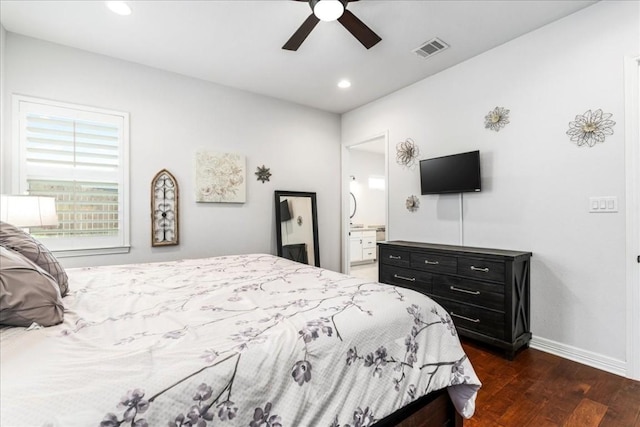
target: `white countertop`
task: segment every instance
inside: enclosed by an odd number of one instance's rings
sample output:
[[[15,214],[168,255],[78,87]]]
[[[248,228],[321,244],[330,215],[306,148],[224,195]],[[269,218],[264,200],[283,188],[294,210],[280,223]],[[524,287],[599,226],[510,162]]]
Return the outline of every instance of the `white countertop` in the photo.
[[[350,230],[351,232],[364,231],[377,231],[377,229],[372,227],[351,227]]]

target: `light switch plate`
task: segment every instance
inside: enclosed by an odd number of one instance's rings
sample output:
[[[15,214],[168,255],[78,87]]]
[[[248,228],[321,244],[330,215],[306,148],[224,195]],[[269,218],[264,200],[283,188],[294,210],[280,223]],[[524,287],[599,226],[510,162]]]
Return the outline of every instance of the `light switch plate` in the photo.
[[[618,212],[618,203],[617,196],[594,196],[589,198],[589,213],[613,213]]]

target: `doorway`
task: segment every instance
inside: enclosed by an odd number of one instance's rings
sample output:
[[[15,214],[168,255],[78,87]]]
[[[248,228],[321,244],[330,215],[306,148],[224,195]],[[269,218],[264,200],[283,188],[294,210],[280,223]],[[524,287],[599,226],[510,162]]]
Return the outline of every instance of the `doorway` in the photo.
[[[378,281],[378,272],[377,241],[386,240],[388,233],[388,140],[386,132],[368,139],[346,146],[344,151],[343,174],[345,181],[343,199],[345,203],[343,227],[343,270],[346,274],[370,280]]]

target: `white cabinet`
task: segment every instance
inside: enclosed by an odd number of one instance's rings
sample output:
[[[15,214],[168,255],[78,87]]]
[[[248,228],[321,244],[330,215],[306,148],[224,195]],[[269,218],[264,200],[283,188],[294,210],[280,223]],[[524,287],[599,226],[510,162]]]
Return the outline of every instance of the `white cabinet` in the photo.
[[[364,261],[374,261],[376,258],[376,230],[372,229],[373,230],[351,230],[350,237],[350,262],[352,263]]]
[[[362,261],[362,248],[361,237],[355,237],[353,232],[351,232],[350,243],[350,262],[352,263]]]

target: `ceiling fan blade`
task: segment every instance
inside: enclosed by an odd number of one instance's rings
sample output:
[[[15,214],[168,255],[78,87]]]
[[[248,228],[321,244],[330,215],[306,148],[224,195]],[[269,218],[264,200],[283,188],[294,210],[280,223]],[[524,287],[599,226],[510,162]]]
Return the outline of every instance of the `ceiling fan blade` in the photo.
[[[338,20],[350,33],[368,49],[369,49],[381,41],[381,38],[374,32],[352,13],[348,10],[345,10],[342,16]]]
[[[282,48],[286,50],[296,51],[308,36],[318,23],[319,19],[312,13],[303,23],[298,29],[285,44]]]

